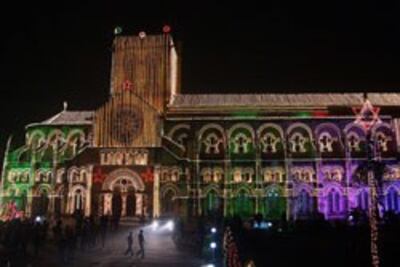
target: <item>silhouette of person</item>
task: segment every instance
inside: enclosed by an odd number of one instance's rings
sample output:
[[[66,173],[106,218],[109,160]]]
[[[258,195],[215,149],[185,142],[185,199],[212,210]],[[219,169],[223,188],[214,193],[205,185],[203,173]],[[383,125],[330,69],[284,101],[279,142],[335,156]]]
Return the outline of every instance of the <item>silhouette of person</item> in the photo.
[[[143,229],[142,231],[141,229],[138,235],[139,251],[137,252],[137,256],[139,256],[139,254],[142,260],[145,256],[144,244],[145,242],[143,233]]]
[[[125,255],[128,255],[130,252],[131,257],[132,256],[134,255],[133,246],[133,237],[132,232],[130,232],[127,239],[128,245],[128,247],[126,251],[125,250]]]

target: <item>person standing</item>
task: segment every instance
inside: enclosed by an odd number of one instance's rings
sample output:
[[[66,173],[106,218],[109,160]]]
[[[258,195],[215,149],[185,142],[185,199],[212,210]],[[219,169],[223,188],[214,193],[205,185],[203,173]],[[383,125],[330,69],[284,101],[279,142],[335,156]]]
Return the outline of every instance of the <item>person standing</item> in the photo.
[[[130,253],[132,257],[134,255],[133,246],[133,237],[132,232],[130,232],[127,239],[128,245],[128,246],[127,250],[126,250],[124,255],[128,255],[128,253]]]
[[[139,254],[142,260],[145,256],[144,244],[145,242],[143,233],[143,229],[142,231],[141,229],[138,235],[139,251],[137,252],[137,256],[139,256]]]

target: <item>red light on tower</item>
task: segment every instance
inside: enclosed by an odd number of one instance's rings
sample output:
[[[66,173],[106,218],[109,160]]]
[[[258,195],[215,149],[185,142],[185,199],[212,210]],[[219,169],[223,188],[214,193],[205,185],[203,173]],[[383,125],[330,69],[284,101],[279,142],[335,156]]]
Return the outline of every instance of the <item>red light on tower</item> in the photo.
[[[163,33],[167,34],[171,32],[171,27],[168,25],[164,25],[162,31],[163,29]]]

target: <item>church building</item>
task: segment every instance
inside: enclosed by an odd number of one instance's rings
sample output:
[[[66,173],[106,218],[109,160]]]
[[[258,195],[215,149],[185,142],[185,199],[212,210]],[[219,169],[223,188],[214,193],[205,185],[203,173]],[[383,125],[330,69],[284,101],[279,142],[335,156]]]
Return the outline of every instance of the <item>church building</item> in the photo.
[[[380,191],[383,209],[398,212],[400,191],[400,93],[369,93],[366,99],[362,93],[337,93],[259,94],[181,94],[181,81],[180,54],[170,34],[148,35],[142,32],[137,36],[116,35],[113,44],[109,100],[95,110],[71,110],[65,105],[63,110],[45,120],[27,125],[24,144],[15,143],[10,139],[7,145],[1,178],[0,203],[3,208],[13,202],[26,216],[47,215],[67,215],[79,212],[87,216],[107,214],[125,217],[157,217],[168,214],[184,217],[217,215],[224,216],[240,215],[245,218],[259,213],[271,220],[285,217],[290,220],[306,219],[318,211],[328,219],[346,219],[350,211],[357,209],[368,211],[370,200],[370,190],[364,170],[369,158],[384,164]],[[363,126],[362,110],[367,113],[375,123],[369,128]],[[372,139],[374,149],[367,149]]]

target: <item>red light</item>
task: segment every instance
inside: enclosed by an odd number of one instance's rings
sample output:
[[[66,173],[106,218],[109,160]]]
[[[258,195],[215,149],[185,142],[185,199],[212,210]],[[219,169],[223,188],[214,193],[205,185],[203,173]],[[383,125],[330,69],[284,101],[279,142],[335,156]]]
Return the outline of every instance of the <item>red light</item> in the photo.
[[[162,32],[166,34],[171,32],[171,27],[168,25],[164,25],[162,30],[164,31]]]
[[[328,112],[324,111],[314,111],[313,113],[313,117],[326,117],[328,116]]]

